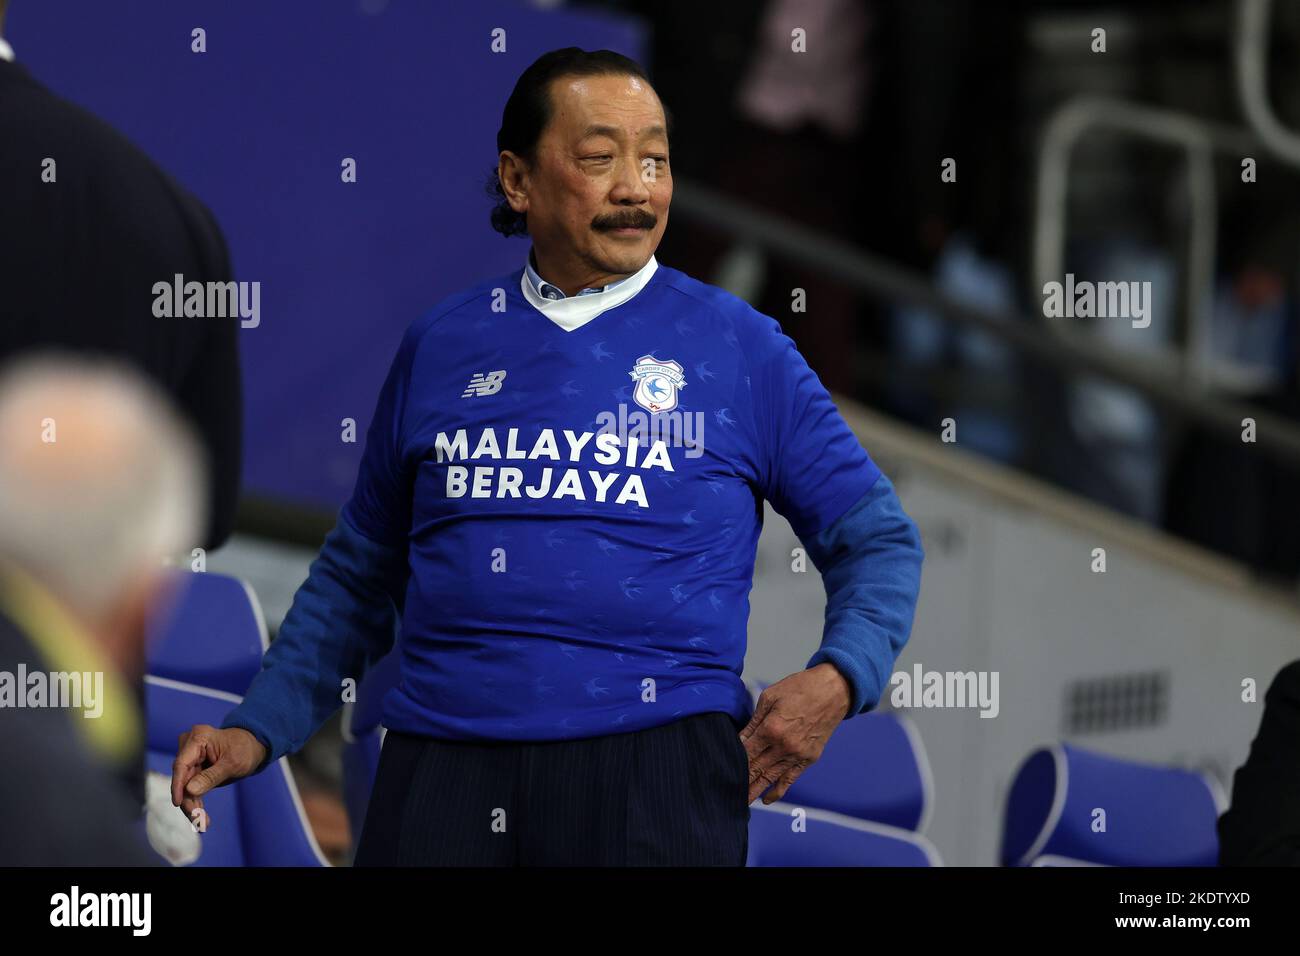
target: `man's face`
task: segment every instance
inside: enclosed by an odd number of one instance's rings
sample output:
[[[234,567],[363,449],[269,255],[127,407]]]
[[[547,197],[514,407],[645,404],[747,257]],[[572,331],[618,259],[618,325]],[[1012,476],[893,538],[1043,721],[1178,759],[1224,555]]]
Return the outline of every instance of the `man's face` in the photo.
[[[665,117],[660,101],[650,85],[633,76],[601,76],[593,77],[560,77],[550,87],[553,117],[539,140],[536,159],[527,176],[526,208],[528,229],[540,260],[559,275],[594,282],[607,276],[631,274],[643,266],[658,247],[666,226],[672,190]]]

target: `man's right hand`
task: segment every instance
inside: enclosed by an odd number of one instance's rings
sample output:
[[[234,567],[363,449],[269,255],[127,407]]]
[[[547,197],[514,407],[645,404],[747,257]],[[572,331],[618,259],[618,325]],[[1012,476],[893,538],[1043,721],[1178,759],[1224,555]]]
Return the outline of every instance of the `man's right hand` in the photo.
[[[266,748],[248,731],[241,728],[218,729],[208,725],[197,725],[179,737],[178,756],[174,762],[171,784],[173,805],[179,807],[189,821],[203,832],[210,821],[203,809],[203,795],[214,788],[250,775],[261,765],[267,754]]]

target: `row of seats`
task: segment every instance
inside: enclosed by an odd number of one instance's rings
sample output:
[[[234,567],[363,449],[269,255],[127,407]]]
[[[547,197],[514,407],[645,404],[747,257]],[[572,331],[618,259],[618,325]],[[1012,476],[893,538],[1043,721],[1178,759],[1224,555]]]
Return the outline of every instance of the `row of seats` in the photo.
[[[151,842],[170,862],[188,865],[326,865],[307,823],[287,761],[205,798],[210,813],[223,823],[200,839],[173,808],[162,776],[169,776],[178,735],[197,722],[217,725],[257,674],[268,637],[255,595],[238,579],[207,573],[188,575],[175,607],[155,624],[146,683],[151,803],[148,826]],[[1218,861],[1216,822],[1226,803],[1216,780],[1190,771],[1150,766],[1057,743],[1031,754],[1016,773],[1006,808],[1000,861],[1006,866],[1212,866]],[[934,789],[927,757],[914,725],[904,714],[872,713],[841,724],[818,761],[806,770],[778,803],[752,805],[748,866],[939,866],[942,859],[925,834],[931,816]],[[395,651],[368,672],[343,715],[344,797],[353,834],[360,832],[382,745],[382,699],[399,678]],[[765,685],[749,684],[755,701]]]
[[[1006,806],[999,860],[1003,866],[1216,866],[1218,858],[1217,820],[1228,805],[1219,781],[1206,773],[1139,763],[1059,743],[1034,751],[1016,771]],[[933,783],[924,749],[911,721],[895,713],[872,713],[844,723],[836,731],[821,756],[787,791],[782,802],[767,808],[755,803],[753,811],[781,809],[781,826],[763,814],[752,814],[750,865],[802,865],[810,857],[815,865],[938,865],[938,855],[923,837],[930,814]],[[791,811],[801,807],[831,812],[818,821],[821,837],[813,842],[791,829]],[[869,842],[852,829],[854,822],[871,822],[884,827]],[[765,684],[750,685],[755,701]]]

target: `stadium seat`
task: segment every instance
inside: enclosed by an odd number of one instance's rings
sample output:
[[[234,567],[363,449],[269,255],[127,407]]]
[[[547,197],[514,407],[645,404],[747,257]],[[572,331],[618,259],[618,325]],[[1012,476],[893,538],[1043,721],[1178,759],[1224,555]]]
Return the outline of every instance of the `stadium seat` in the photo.
[[[387,692],[397,684],[400,674],[400,655],[396,647],[365,674],[357,690],[356,701],[345,704],[342,719],[343,752],[342,761],[344,799],[354,846],[359,838],[378,765],[384,730],[381,725],[382,705]]]
[[[260,606],[248,585],[237,579],[218,574],[178,572],[179,582],[171,608],[152,621],[145,688],[148,786],[147,832],[153,848],[172,864],[207,866],[328,866],[308,823],[286,759],[265,770],[204,796],[205,809],[214,826],[198,835],[170,801],[170,777],[179,736],[200,722],[218,727],[257,674],[268,640]]]
[[[1217,818],[1227,805],[1219,783],[1208,775],[1180,769],[1156,767],[1087,751],[1067,744],[1059,744],[1033,752],[1015,775],[1007,804],[1001,855],[1002,865],[1210,866],[1216,865],[1218,856]],[[1104,811],[1105,830],[1093,830],[1103,818],[1099,811]]]
[[[167,606],[149,622],[147,673],[153,676],[242,696],[260,669],[262,656],[268,646],[267,630],[259,602],[247,584],[239,579],[220,574],[175,571],[177,586]]]
[[[869,821],[858,820],[838,814],[779,801],[768,806],[756,803],[751,806],[747,867],[789,867],[812,866],[841,867],[929,867],[943,865],[939,855],[927,839],[909,831]]]
[[[783,797],[786,802],[816,808],[920,833],[925,832],[933,805],[933,786],[928,759],[914,723],[904,715],[893,713],[868,713],[844,722],[835,731],[818,761],[804,771]],[[759,692],[767,684],[755,683]]]

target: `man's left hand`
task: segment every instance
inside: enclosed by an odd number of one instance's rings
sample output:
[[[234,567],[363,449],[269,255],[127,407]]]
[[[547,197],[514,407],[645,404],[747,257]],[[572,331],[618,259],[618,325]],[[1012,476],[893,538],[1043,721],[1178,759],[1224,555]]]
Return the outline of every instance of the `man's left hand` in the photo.
[[[749,802],[766,792],[763,802],[769,804],[781,799],[801,773],[819,758],[832,732],[845,718],[852,699],[848,682],[832,664],[822,663],[787,677],[764,689],[759,698],[753,716],[740,735],[749,756],[750,774]]]

